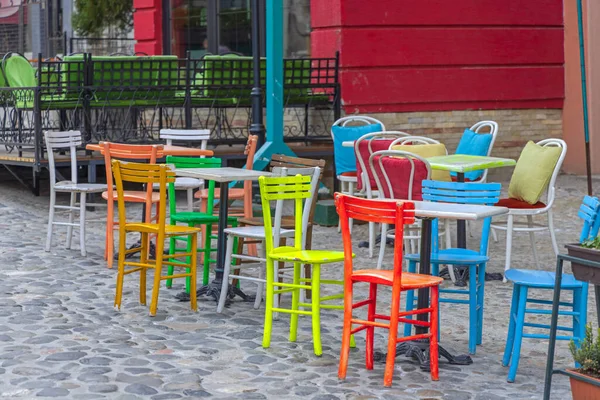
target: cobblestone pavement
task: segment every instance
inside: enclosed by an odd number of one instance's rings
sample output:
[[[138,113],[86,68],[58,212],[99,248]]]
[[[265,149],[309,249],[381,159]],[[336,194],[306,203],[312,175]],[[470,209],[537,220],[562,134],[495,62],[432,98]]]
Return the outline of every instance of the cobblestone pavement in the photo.
[[[135,277],[126,277],[122,311],[116,313],[112,308],[115,285],[115,270],[107,269],[102,258],[104,237],[103,209],[91,213],[87,238],[88,258],[80,257],[77,238],[73,250],[64,250],[65,231],[59,227],[51,253],[44,252],[48,196],[36,198],[20,187],[3,183],[0,203],[0,398],[63,397],[77,399],[171,399],[204,397],[258,399],[266,398],[347,399],[541,399],[547,341],[525,339],[516,383],[506,383],[507,369],[501,366],[512,286],[498,281],[487,281],[485,298],[484,337],[471,366],[456,366],[441,362],[440,382],[431,382],[428,374],[404,357],[398,357],[393,388],[383,388],[383,364],[377,364],[372,372],[364,369],[364,335],[357,335],[357,348],[351,352],[348,379],[342,383],[336,378],[342,319],[339,311],[323,311],[323,357],[315,357],[312,351],[310,321],[301,317],[298,342],[287,342],[287,317],[274,322],[271,349],[261,348],[263,309],[254,310],[249,303],[235,302],[222,314],[216,314],[213,301],[200,301],[198,313],[192,313],[187,303],[180,303],[173,296],[182,290],[182,282],[161,291],[157,317],[148,317],[147,308],[137,303],[138,286]],[[576,211],[585,190],[584,179],[562,175],[555,210],[560,246],[576,240],[580,225],[576,218]],[[466,308],[445,303],[442,307],[442,344],[456,353],[467,352],[467,331]],[[514,245],[514,267],[534,268],[528,238],[518,235]],[[318,227],[313,236],[317,248],[341,249],[341,239],[335,228]],[[498,243],[491,243],[489,272],[502,272],[504,259],[504,238],[502,234]],[[548,235],[539,235],[537,243],[544,270],[554,269],[554,262]],[[570,399],[568,380],[556,376],[552,398]],[[566,343],[560,342],[556,362],[560,366],[572,365]],[[364,249],[357,249],[356,266],[363,267],[374,265]],[[324,276],[341,276],[341,265],[324,266]],[[376,332],[376,349],[383,350],[387,341],[383,331]],[[366,237],[366,226],[357,226],[354,241]],[[381,308],[386,306],[389,296],[385,292],[379,295]],[[249,292],[255,291],[252,283],[241,286]],[[357,295],[366,295],[361,288]]]

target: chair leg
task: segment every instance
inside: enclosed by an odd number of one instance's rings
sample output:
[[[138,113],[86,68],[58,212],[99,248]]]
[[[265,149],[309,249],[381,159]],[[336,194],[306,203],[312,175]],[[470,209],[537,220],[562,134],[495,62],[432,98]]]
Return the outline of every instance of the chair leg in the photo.
[[[312,249],[312,229],[313,231],[312,225],[309,225],[309,226],[306,233],[306,249],[308,250]],[[304,278],[306,279],[310,279],[311,277],[311,265],[309,264],[305,264],[304,267]],[[311,293],[310,289],[305,289],[304,294],[305,292],[305,301],[311,299]]]
[[[415,294],[413,290],[406,291],[406,311],[412,311],[414,308],[414,298]],[[412,331],[412,324],[406,323],[404,325],[404,337],[410,336]],[[409,263],[408,272],[413,273],[416,271],[416,262],[410,261]],[[406,319],[412,319],[412,316],[407,316]]]
[[[203,256],[202,261],[203,259],[203,285],[205,286],[209,284],[210,265],[211,253],[212,247],[211,249],[212,242],[211,238],[212,232],[212,224],[205,224],[202,230],[202,236],[204,247],[202,252]]]
[[[75,210],[72,208],[75,207],[76,199],[76,193],[71,191],[70,196],[70,207],[69,212],[68,223],[71,225],[68,225],[67,230],[66,247],[67,249],[71,249],[72,240],[73,228],[74,214]]]
[[[139,300],[141,305],[146,305],[146,292],[147,272],[147,268],[142,268],[140,271],[140,285]],[[148,263],[149,255],[149,234],[143,233],[141,237],[141,241],[140,260],[141,263]],[[126,248],[125,243],[122,247],[119,243],[119,259]]]
[[[355,183],[353,182],[348,182],[348,194],[351,196],[353,196],[355,192],[355,186],[354,188]],[[350,233],[352,233],[353,225],[353,219],[350,218],[349,221],[349,227]],[[372,257],[372,252],[371,250],[370,257]]]
[[[259,308],[261,303],[265,284],[262,281],[257,283],[256,295],[255,297],[254,308],[257,309]],[[264,241],[260,245],[259,257],[266,261],[266,245]],[[265,276],[266,264],[265,267],[259,269],[259,279],[264,280]]]
[[[345,379],[346,375],[350,348],[350,340],[352,327],[353,295],[353,286],[351,280],[348,280],[344,285],[344,317],[343,324],[342,341],[340,353],[340,360],[338,372],[338,379]]]
[[[506,243],[505,264],[505,272],[510,269],[511,261],[512,241],[513,229],[513,216],[508,214],[507,227]],[[507,281],[505,275],[502,282],[506,283]]]
[[[481,345],[482,343],[483,320],[484,312],[484,300],[485,298],[484,294],[485,282],[485,277],[486,263],[478,265],[478,291],[477,295],[478,305],[478,318],[477,322],[478,326],[477,337],[477,345]]]
[[[375,223],[369,221],[368,226],[368,230],[369,240],[368,247],[369,257],[372,258],[374,253],[374,249],[376,241],[376,228]]]
[[[198,241],[197,232],[191,236],[191,250],[189,246],[188,247],[191,251],[192,256],[190,258],[190,275],[191,273],[190,282],[190,306],[192,311],[197,312],[197,297],[196,293],[197,271],[197,239]]]
[[[169,240],[169,255],[173,256],[176,252],[176,238],[174,237],[170,237]],[[169,264],[167,274],[170,276],[174,274],[174,266],[170,265]],[[166,280],[166,287],[171,289],[172,285],[172,279],[170,278]],[[175,260],[175,258],[170,258],[170,262],[171,261]]]
[[[374,360],[374,326],[370,326],[366,328],[366,370],[373,370]],[[377,284],[373,283],[370,283],[369,291],[369,295],[368,316],[367,320],[373,322],[375,321],[376,308],[377,294]]]
[[[517,318],[519,301],[520,291],[520,286],[515,284],[513,287],[513,292],[509,317],[509,324],[508,328],[504,354],[502,364],[505,367],[509,365],[511,359],[514,342],[515,330]]]
[[[439,380],[439,368],[438,364],[439,360],[438,346],[439,326],[439,286],[433,286],[431,289],[431,307],[432,309],[430,319],[431,326],[430,331],[431,335],[430,340],[430,363],[431,379],[435,381]]]
[[[119,249],[119,253],[118,268],[116,280],[116,290],[115,294],[114,307],[116,310],[120,310],[122,298],[123,284],[124,277],[125,245],[125,241],[123,237],[123,240],[120,240]]]
[[[580,307],[581,303],[581,289],[574,289],[573,292],[572,310],[574,314],[572,317],[573,329],[573,339],[577,347],[579,347],[581,338],[578,338],[579,334],[581,331],[581,318],[583,314],[578,315],[581,311]]]
[[[262,344],[263,348],[269,348],[270,346],[272,326],[273,314],[273,310],[274,286],[273,286],[275,279],[274,275],[275,269],[275,264],[271,258],[267,256],[266,269],[266,288],[265,311],[265,318],[263,336],[263,340]]]
[[[387,350],[386,363],[384,371],[384,386],[389,387],[392,385],[396,352],[399,318],[398,316],[399,312],[401,292],[392,292],[391,309],[389,326],[388,337]]]
[[[152,292],[152,297],[150,307],[150,316],[155,316],[156,314],[158,302],[160,283],[162,273],[162,269],[164,246],[164,237],[162,241],[159,235],[156,240],[156,262],[154,274],[154,282]]]
[[[50,205],[49,214],[48,227],[46,243],[45,251],[49,252],[51,247],[52,237],[53,232],[54,214],[55,210],[56,192],[53,190],[51,190],[50,197]]]
[[[535,264],[538,269],[540,268],[539,259],[536,246],[535,243],[535,232],[530,230],[529,235],[532,248],[532,252],[534,259]],[[534,227],[533,222],[533,216],[529,215],[527,218],[528,228],[531,228],[530,229]]]
[[[377,269],[381,269],[383,263],[383,259],[385,254],[386,241],[387,237],[387,233],[388,225],[386,224],[382,224],[381,227],[381,237],[379,253],[377,264]]]
[[[85,243],[85,234],[86,212],[86,194],[81,192],[80,197],[80,221],[79,225],[80,241],[80,248],[81,254],[84,258],[87,255]]]
[[[551,238],[553,249],[556,257],[559,253],[558,245],[556,239],[553,221],[553,217],[552,210],[548,210],[548,226]]]
[[[190,268],[186,268],[186,273],[190,274],[191,272],[192,259],[196,259],[196,265],[197,263],[197,251],[192,252],[192,248],[194,248],[194,240],[195,242],[195,247],[197,250],[197,234],[195,235],[188,235],[186,239],[186,253],[193,255],[186,257],[186,264],[190,266]],[[190,294],[192,291],[191,287],[193,282],[192,276],[187,276],[185,279],[185,285],[186,293]],[[194,224],[191,223],[187,225],[192,228]]]
[[[107,222],[107,237],[106,242],[107,264],[108,268],[112,268],[114,259],[114,222],[112,214]],[[120,242],[119,245],[120,248]]]
[[[188,188],[186,191],[187,193],[187,209],[189,212],[193,212],[193,198],[194,200],[193,193],[193,189]]]
[[[290,324],[289,341],[294,342],[297,340],[297,333],[299,314],[293,312],[290,316]],[[300,293],[301,289],[295,287],[292,292],[292,299],[291,310],[295,311],[299,310],[300,297]],[[301,271],[302,265],[298,263],[294,263],[293,270],[293,276],[292,285],[299,285],[300,283]],[[313,307],[312,311],[314,316],[315,309]]]
[[[320,264],[313,264],[313,273],[311,282],[312,294],[311,303],[312,307],[312,327],[314,351],[315,355],[320,356],[322,355],[321,335],[320,316]]]
[[[476,354],[476,346],[478,327],[477,320],[478,322],[478,312],[477,307],[478,303],[477,294],[477,269],[476,265],[470,265],[469,268],[469,354]]]
[[[346,188],[345,187],[346,183],[345,182],[340,180],[339,182],[340,184],[340,190],[342,194],[346,194],[347,192]],[[342,232],[341,231],[341,220],[339,220],[338,223],[338,233]]]
[[[222,282],[222,286],[219,300],[217,308],[217,312],[220,313],[222,312],[225,305],[226,300],[229,293],[229,277],[231,265],[233,250],[234,239],[232,235],[227,235],[226,240],[226,253],[224,267]]]
[[[520,356],[524,324],[527,295],[528,288],[525,286],[520,286],[518,309],[515,328],[515,335],[511,361],[507,381],[511,383],[514,382],[518,367]]]

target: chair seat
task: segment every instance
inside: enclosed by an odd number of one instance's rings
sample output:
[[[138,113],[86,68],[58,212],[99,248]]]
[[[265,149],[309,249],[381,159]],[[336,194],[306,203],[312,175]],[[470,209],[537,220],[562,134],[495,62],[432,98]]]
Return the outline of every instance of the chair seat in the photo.
[[[55,191],[60,192],[76,192],[95,193],[99,193],[107,190],[107,184],[83,183],[78,183],[76,184],[71,181],[62,181],[56,183],[54,187]]]
[[[250,238],[255,239],[265,239],[265,231],[264,226],[245,226],[243,227],[239,227],[229,228],[225,230],[225,234],[226,233],[233,236]],[[296,232],[292,229],[280,229],[280,236],[285,237],[293,237]]]
[[[219,219],[218,215],[214,215],[198,212],[179,212],[170,216],[170,220],[173,222],[191,223],[202,224],[213,223],[217,223]],[[228,222],[233,223],[238,220],[234,217],[228,217]]]
[[[468,249],[454,248],[440,250],[438,253],[431,253],[431,263],[458,265],[480,264],[489,261],[489,257],[481,255],[476,251]],[[409,254],[404,257],[410,261],[414,261],[418,262],[420,259],[420,254]]]
[[[393,279],[393,270],[386,270],[368,269],[354,271],[351,276],[351,280],[357,282],[366,282],[387,285],[392,285]],[[401,289],[406,290],[416,289],[440,285],[443,281],[442,278],[429,275],[418,274],[403,272],[401,278]]]
[[[341,181],[348,182],[357,182],[358,180],[356,171],[347,171],[349,172],[345,172],[339,175],[337,175],[337,179]]]
[[[244,199],[244,188],[230,188],[228,192],[228,200],[239,199]],[[194,197],[201,199],[208,199],[208,189],[203,189],[195,193]],[[214,188],[214,198],[219,200],[220,196],[220,188]]]
[[[159,229],[159,224],[147,223],[127,223],[125,226],[125,231],[130,232],[158,233]],[[200,232],[200,228],[183,226],[181,225],[165,225],[165,233],[167,236],[180,235],[187,235]]]
[[[505,272],[506,279],[520,285],[538,288],[554,289],[555,279],[556,275],[555,272],[535,270],[519,269],[510,269]],[[576,280],[574,276],[570,274],[562,274],[561,289],[574,289],[581,288],[583,284],[581,281]]]
[[[495,205],[496,206],[511,208],[516,209],[535,209],[547,207],[545,203],[539,201],[533,205],[524,201],[519,200],[511,198],[500,199]]]
[[[269,257],[277,261],[292,262],[300,262],[310,264],[318,264],[340,262],[344,260],[344,254],[343,252],[323,250],[296,250],[294,247],[282,246],[273,250],[269,255]]]
[[[146,201],[147,191],[129,191],[125,190],[127,191],[123,191],[124,199],[127,202],[135,202],[142,203]],[[153,192],[151,198],[151,203],[158,203],[160,200],[160,194],[157,192]],[[108,201],[108,191],[102,193],[102,198]],[[115,190],[113,193],[113,201],[118,201],[118,195]]]
[[[174,183],[175,190],[199,189],[203,187],[204,183],[204,180],[200,179],[184,177],[177,177]],[[156,183],[152,185],[154,189],[157,190],[160,188],[160,184]]]

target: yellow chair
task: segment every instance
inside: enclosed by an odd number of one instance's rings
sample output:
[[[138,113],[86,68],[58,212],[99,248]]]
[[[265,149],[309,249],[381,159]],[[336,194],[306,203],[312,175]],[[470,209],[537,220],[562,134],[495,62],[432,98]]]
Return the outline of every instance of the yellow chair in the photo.
[[[264,219],[266,260],[267,259],[265,319],[263,342],[263,348],[270,347],[273,313],[286,313],[291,314],[289,341],[295,342],[297,337],[298,315],[308,315],[312,317],[312,326],[314,353],[319,357],[322,353],[320,330],[320,308],[335,309],[343,309],[343,305],[329,304],[321,304],[324,302],[344,298],[342,293],[321,297],[320,290],[321,283],[326,284],[343,285],[343,281],[335,280],[321,280],[320,269],[322,264],[341,262],[344,260],[344,253],[340,251],[314,250],[302,250],[302,233],[303,219],[308,217],[307,213],[303,214],[303,201],[311,198],[311,177],[298,175],[290,177],[260,177],[259,181]],[[294,245],[274,248],[273,230],[277,231],[281,225],[281,220],[272,221],[270,203],[285,200],[294,200]],[[293,263],[293,279],[291,283],[279,281],[276,277],[276,265],[279,262]],[[292,302],[291,309],[286,309],[279,307],[273,307],[275,295],[292,292]],[[301,278],[301,269],[303,264],[312,264],[312,278]],[[300,303],[300,291],[310,289],[312,294],[310,303]],[[306,310],[300,308],[311,308]]]
[[[150,317],[156,314],[159,290],[161,280],[190,277],[190,293],[191,309],[197,312],[196,294],[197,240],[198,228],[165,224],[166,214],[166,184],[175,182],[175,174],[165,165],[131,163],[113,160],[112,165],[117,191],[119,226],[119,255],[115,302],[115,308],[120,310],[122,295],[124,275],[140,271],[140,301],[141,305],[146,305],[146,269],[154,269],[154,279],[150,309]],[[158,210],[158,223],[126,222],[125,196],[123,182],[129,182],[148,185],[159,184],[160,206]],[[176,261],[164,261],[163,257],[165,239],[175,236],[186,236],[191,235],[191,248],[186,252],[168,256],[169,259],[189,257],[191,261],[187,263]],[[142,233],[141,247],[130,249],[126,249],[126,234],[133,232]],[[162,276],[162,265],[185,268],[189,268],[189,272]],[[156,260],[150,260],[148,256],[149,252],[149,235],[156,236]],[[140,262],[125,261],[126,255],[140,251]],[[146,198],[146,207],[150,207],[152,203],[152,192],[149,191]]]

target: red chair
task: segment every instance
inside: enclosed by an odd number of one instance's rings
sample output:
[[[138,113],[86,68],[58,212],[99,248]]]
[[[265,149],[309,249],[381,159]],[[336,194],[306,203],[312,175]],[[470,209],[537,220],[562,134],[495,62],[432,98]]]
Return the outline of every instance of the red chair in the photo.
[[[429,339],[430,347],[430,364],[432,380],[438,380],[438,286],[442,283],[442,278],[432,276],[402,272],[403,251],[402,246],[403,225],[414,223],[414,203],[406,201],[389,201],[362,199],[336,193],[335,197],[336,207],[341,221],[344,250],[344,320],[338,377],[344,380],[346,376],[351,335],[366,329],[366,369],[373,369],[373,353],[374,327],[385,328],[389,330],[386,365],[384,376],[384,385],[389,387],[392,383],[397,343],[421,339]],[[357,220],[395,225],[394,270],[353,270],[352,244],[348,221],[350,217]],[[431,302],[428,308],[403,312],[399,312],[401,292],[424,288],[431,288]],[[392,286],[391,315],[385,315],[376,313],[377,289],[378,285]],[[429,328],[429,332],[398,338],[398,325],[401,322]],[[353,286],[355,282],[369,283],[370,287],[368,299],[353,303]],[[353,309],[369,305],[367,320],[354,319],[352,315]],[[406,316],[429,313],[429,322],[406,318]],[[390,323],[376,322],[385,319]],[[352,325],[358,325],[355,329]]]

